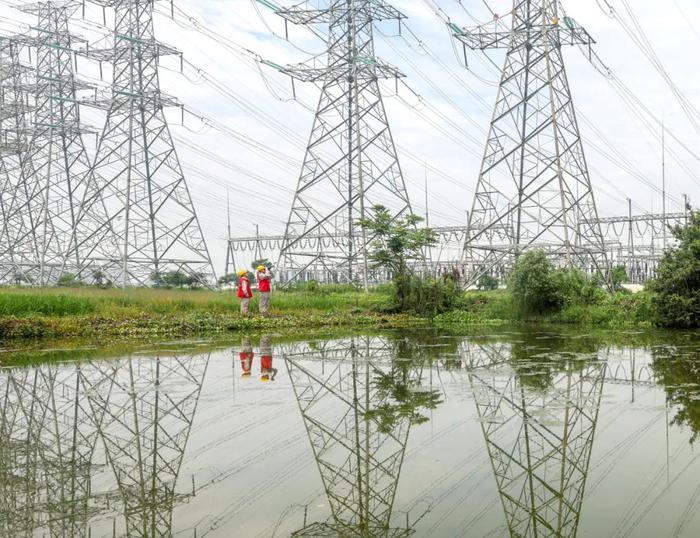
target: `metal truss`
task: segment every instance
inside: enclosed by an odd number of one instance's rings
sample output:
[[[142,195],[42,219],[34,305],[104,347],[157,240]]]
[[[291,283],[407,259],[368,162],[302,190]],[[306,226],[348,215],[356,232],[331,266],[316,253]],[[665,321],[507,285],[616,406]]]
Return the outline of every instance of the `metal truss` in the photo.
[[[23,45],[21,37],[4,37],[0,38],[0,208],[2,219],[0,233],[0,282],[5,283],[22,280],[23,267],[30,265],[30,252],[23,252],[17,247],[18,238],[22,237],[28,232],[24,229],[27,224],[20,210],[26,197],[26,184],[21,181],[21,162],[20,155],[27,150],[29,133],[29,111],[27,95],[32,70],[20,62],[20,55]]]
[[[594,222],[603,235],[609,262],[613,265],[625,267],[631,282],[644,282],[655,275],[657,266],[666,248],[674,246],[675,242],[669,230],[674,227],[687,225],[690,214],[686,213],[644,214],[597,218]],[[437,243],[430,253],[430,262],[416,265],[414,269],[435,275],[460,265],[460,257],[469,232],[466,226],[432,228],[437,238]],[[285,235],[257,235],[246,237],[230,237],[228,243],[228,254],[231,259],[236,256],[244,260],[246,253],[250,261],[261,258],[275,259],[284,247]],[[317,234],[308,236],[299,242],[299,246],[309,252],[327,248],[340,238],[341,233],[333,236]],[[369,272],[369,282],[375,284],[389,281],[390,275],[376,270]],[[531,243],[531,248],[538,248],[554,255],[559,252],[559,247],[545,242]],[[323,280],[323,271],[315,272],[309,267],[305,275],[306,279]],[[505,266],[492,269],[491,274],[505,280],[507,273]]]
[[[16,37],[26,46],[36,48],[36,69],[34,81],[15,88],[32,97],[33,111],[29,132],[19,124],[25,122],[27,103],[14,95],[17,136],[16,141],[21,146],[17,152],[19,160],[19,177],[11,193],[12,202],[4,216],[5,227],[12,228],[2,253],[3,260],[10,260],[10,265],[20,265],[11,273],[4,271],[4,281],[16,280],[39,285],[54,284],[64,272],[77,273],[90,265],[89,254],[71,247],[75,235],[80,233],[77,217],[82,203],[88,191],[88,180],[91,164],[82,139],[85,130],[80,123],[78,92],[91,86],[77,82],[73,70],[73,45],[81,40],[70,34],[68,25],[70,16],[81,5],[79,1],[63,0],[51,0],[22,5],[20,10],[37,16],[36,36],[30,39],[26,36]],[[104,220],[105,216],[102,212],[94,217]],[[83,218],[83,224],[90,226],[89,218]]]
[[[463,258],[468,284],[473,284],[481,274],[507,272],[519,254],[540,244],[549,245],[548,252],[559,264],[607,273],[607,260],[603,236],[597,222],[598,215],[563,59],[561,47],[564,43],[590,45],[593,39],[570,19],[559,20],[557,0],[513,0],[512,29],[503,28],[503,22],[469,31],[453,27],[455,37],[464,44],[465,49],[508,48],[468,226],[468,236],[465,242]]]
[[[81,224],[103,203],[109,216],[94,226],[90,233],[78,238],[75,248],[79,250],[87,244],[100,244],[102,236],[113,237],[120,249],[118,257],[103,253],[95,258],[116,273],[116,281],[123,285],[146,285],[158,280],[158,276],[169,271],[182,271],[205,283],[211,282],[215,276],[210,257],[174,145],[163,108],[178,102],[160,92],[158,62],[161,55],[177,54],[176,49],[158,43],[154,37],[153,0],[90,0],[104,7],[113,7],[115,11],[115,41],[112,49],[86,49],[81,52],[86,56],[100,62],[110,61],[114,70],[111,96],[96,99],[92,104],[107,109],[107,119],[101,135],[91,177],[92,191],[82,205],[79,217]]]
[[[126,535],[130,537],[167,538],[172,536],[172,512],[175,505],[187,497],[175,491],[182,461],[191,430],[209,360],[208,356],[192,356],[130,358],[117,362],[95,364],[101,371],[101,382],[95,385],[89,396],[93,416],[103,421],[99,433],[103,442],[109,463],[115,475],[126,521]]]
[[[379,20],[402,19],[403,15],[383,2],[330,0],[327,8],[307,11],[297,7],[277,11],[286,21],[298,24],[327,24],[328,28],[327,66],[323,68],[303,64],[280,69],[296,79],[321,83],[321,93],[303,165],[286,228],[279,262],[281,279],[289,282],[306,278],[308,274],[321,275],[321,281],[368,282],[367,254],[368,244],[371,240],[357,223],[377,204],[385,205],[396,215],[411,213],[411,208],[379,87],[379,79],[397,79],[403,76],[398,70],[377,60],[374,50],[373,31],[374,22]],[[314,243],[315,248],[307,248],[308,240],[317,236],[329,237],[331,241]]]
[[[606,371],[606,363],[592,359],[561,359],[547,388],[529,388],[518,373],[517,365],[507,350],[474,344],[468,354],[470,365],[469,379],[510,534],[514,537],[576,537]]]
[[[627,217],[604,218],[598,219],[608,247],[608,256],[612,266],[624,266],[631,283],[643,283],[655,276],[658,265],[666,250],[677,243],[671,232],[671,228],[687,226],[689,219],[689,212],[677,213],[632,215],[631,208]]]
[[[326,521],[307,524],[305,519],[303,528],[293,533],[294,537],[318,537],[397,538],[411,536],[414,532],[409,526],[392,528],[393,505],[411,424],[411,417],[400,417],[386,425],[375,413],[392,404],[389,396],[381,390],[378,381],[383,376],[400,375],[395,369],[395,353],[386,341],[378,338],[363,337],[328,343],[302,351],[286,349],[284,358],[333,515]],[[406,381],[414,387],[420,383],[421,371],[412,371]]]

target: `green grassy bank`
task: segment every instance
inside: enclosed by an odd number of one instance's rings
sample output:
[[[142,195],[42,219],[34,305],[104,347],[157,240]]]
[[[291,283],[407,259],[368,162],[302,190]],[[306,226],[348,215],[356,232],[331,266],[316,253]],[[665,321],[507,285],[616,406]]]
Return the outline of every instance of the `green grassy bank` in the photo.
[[[190,335],[266,331],[295,331],[328,328],[399,328],[414,325],[434,324],[440,327],[482,324],[531,323],[558,323],[587,325],[605,328],[650,326],[649,300],[646,295],[615,294],[594,305],[570,306],[552,315],[523,319],[518,316],[507,291],[467,292],[460,296],[452,311],[430,318],[406,314],[391,313],[391,297],[386,289],[365,294],[342,287],[329,286],[310,291],[274,292],[272,314],[268,319],[255,316],[244,318],[239,315],[239,301],[232,292],[186,291],[155,289],[136,289],[128,290],[83,288],[67,289],[0,289],[0,339],[34,338],[186,336]],[[255,313],[257,305],[254,300],[252,308]]]

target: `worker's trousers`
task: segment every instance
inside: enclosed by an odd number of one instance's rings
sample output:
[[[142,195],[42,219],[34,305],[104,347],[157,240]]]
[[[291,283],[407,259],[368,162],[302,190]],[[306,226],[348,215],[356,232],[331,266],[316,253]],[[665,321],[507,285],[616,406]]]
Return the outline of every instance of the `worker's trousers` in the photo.
[[[249,314],[250,298],[241,298],[240,309],[241,315],[247,316]]]
[[[270,301],[270,297],[271,293],[269,292],[261,292],[260,295],[259,307],[260,309],[260,314],[264,316],[268,314],[269,310]]]

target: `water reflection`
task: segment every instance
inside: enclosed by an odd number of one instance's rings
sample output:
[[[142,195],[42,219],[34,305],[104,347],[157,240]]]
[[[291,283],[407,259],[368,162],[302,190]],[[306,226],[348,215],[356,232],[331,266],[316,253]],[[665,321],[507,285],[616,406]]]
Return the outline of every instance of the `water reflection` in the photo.
[[[510,535],[514,537],[574,537],[577,533],[607,364],[579,351],[561,351],[557,354],[538,354],[535,345],[516,344],[511,347],[502,345],[467,345],[470,383]]]
[[[420,411],[438,406],[439,398],[436,392],[421,389],[425,364],[421,361],[404,357],[398,360],[395,346],[388,340],[367,337],[351,339],[302,350],[289,350],[284,357],[331,510],[331,517],[325,521],[308,523],[305,518],[302,528],[292,533],[294,537],[309,536],[377,537],[381,538],[409,536],[414,532],[408,523],[401,527],[392,526],[393,505],[410,430],[413,423],[426,420]]]
[[[113,363],[100,364],[101,372],[100,381],[87,396],[96,416],[100,417],[99,430],[110,465],[115,475],[126,521],[126,532],[128,537],[168,537],[172,535],[172,513],[174,505],[186,496],[176,495],[175,490],[186,446],[192,426],[209,360],[207,356],[178,356],[166,358],[157,357],[148,361],[129,359]]]
[[[691,337],[683,344],[620,347],[592,337],[531,332],[463,337],[417,331],[297,342],[267,335],[244,339],[237,345],[195,350],[190,343],[109,360],[87,360],[0,369],[0,537],[135,537],[206,536],[297,537],[516,536],[520,537],[631,536],[696,536],[700,530],[697,474],[700,455],[692,446],[700,437],[700,347]]]
[[[700,439],[700,349],[693,347],[684,348],[665,346],[652,349],[653,363],[653,369],[659,380],[663,384],[670,405],[674,406],[675,413],[671,424],[680,427],[688,427],[691,433],[689,442],[694,443]]]
[[[116,510],[123,515],[127,536],[159,537],[172,535],[171,518],[172,508],[177,499],[175,487],[208,362],[208,357],[157,357],[145,359],[133,358],[112,362],[81,363],[73,365],[43,365],[35,368],[5,370],[1,372],[2,407],[0,417],[0,535],[10,537],[30,536],[77,537],[92,535],[89,521],[99,515]],[[109,466],[116,480],[117,490],[92,491],[93,480]],[[114,536],[121,525],[115,519],[112,525]],[[103,453],[100,459],[96,454],[100,448]]]

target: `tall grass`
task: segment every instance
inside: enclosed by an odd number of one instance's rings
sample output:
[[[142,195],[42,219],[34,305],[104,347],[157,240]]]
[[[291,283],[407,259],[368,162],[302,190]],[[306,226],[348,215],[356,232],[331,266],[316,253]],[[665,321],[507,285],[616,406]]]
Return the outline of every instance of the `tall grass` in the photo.
[[[35,315],[56,316],[72,316],[83,315],[95,312],[96,304],[88,298],[68,295],[64,293],[58,294],[51,294],[24,292],[5,292],[0,294],[0,316],[15,316],[19,317]]]
[[[49,288],[33,289],[0,288],[0,316],[26,317],[39,315],[64,317],[91,314],[109,317],[128,317],[142,314],[173,315],[192,313],[233,314],[239,312],[239,300],[233,291],[220,292],[204,290],[124,289],[75,288],[70,290]],[[340,286],[336,288],[310,291],[274,291],[272,298],[273,313],[319,313],[333,311],[371,310],[387,301],[383,293],[365,294]],[[253,299],[253,311],[257,310],[257,300]]]

